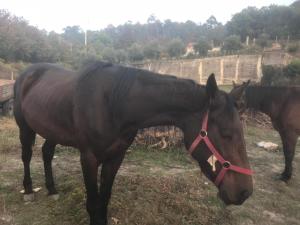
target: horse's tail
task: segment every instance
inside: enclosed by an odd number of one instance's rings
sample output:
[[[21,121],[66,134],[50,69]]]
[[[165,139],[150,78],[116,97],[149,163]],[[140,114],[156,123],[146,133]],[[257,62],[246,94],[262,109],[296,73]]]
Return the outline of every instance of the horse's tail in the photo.
[[[26,94],[32,85],[39,80],[39,79],[45,72],[49,67],[49,64],[41,63],[43,64],[38,64],[30,66],[19,75],[14,85],[14,108],[13,106],[14,116],[16,121],[19,127],[24,126],[24,124],[27,124],[22,112],[22,106],[21,108],[22,102],[22,96],[26,95]],[[32,141],[32,145],[36,144],[35,143],[35,137]]]

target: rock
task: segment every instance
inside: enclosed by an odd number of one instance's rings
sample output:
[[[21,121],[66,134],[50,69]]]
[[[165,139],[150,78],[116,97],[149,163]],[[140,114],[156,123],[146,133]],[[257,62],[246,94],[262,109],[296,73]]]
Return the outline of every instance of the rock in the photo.
[[[49,197],[56,201],[59,199],[59,194],[51,194],[53,195],[49,195]]]
[[[33,191],[35,193],[39,192],[42,188],[40,187],[36,187],[38,188],[34,188]]]
[[[263,148],[267,150],[274,151],[278,149],[278,145],[274,143],[270,142],[262,141],[260,142],[259,143],[258,141],[257,146]]]
[[[30,193],[32,194],[25,194],[24,193],[23,198],[25,202],[30,202],[34,201],[34,193]]]
[[[0,222],[3,221],[9,223],[12,221],[12,216],[8,215],[4,214],[6,215],[2,215],[0,218]]]

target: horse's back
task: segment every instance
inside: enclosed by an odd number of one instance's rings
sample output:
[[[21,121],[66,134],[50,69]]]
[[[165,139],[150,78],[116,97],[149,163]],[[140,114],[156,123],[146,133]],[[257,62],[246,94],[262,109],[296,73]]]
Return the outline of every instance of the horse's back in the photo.
[[[47,139],[53,140],[63,144],[69,144],[71,138],[69,133],[72,133],[73,125],[72,113],[73,111],[73,94],[76,78],[76,73],[51,64],[44,64],[37,64],[30,67],[22,73],[16,82],[15,89],[15,115],[17,123],[21,120],[26,121],[29,127],[42,136]]]

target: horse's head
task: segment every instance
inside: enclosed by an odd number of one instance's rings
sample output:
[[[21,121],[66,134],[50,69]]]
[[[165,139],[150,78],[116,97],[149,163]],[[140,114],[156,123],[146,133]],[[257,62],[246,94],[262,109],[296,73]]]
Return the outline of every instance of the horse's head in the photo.
[[[250,80],[246,81],[248,82],[243,82],[243,84],[239,85],[234,82],[233,83],[233,88],[230,93],[230,95],[234,98],[235,102],[235,106],[236,106],[240,114],[244,113],[247,107],[247,104],[245,95],[245,91],[248,86],[249,86],[250,82]]]
[[[197,160],[202,171],[219,189],[219,197],[227,204],[241,204],[252,194],[253,186],[251,172],[247,156],[242,124],[239,117],[239,114],[234,104],[237,95],[224,92],[219,90],[216,83],[215,77],[211,75],[208,80],[206,86],[207,103],[204,111],[191,115],[185,120],[183,128],[185,144],[193,158]]]

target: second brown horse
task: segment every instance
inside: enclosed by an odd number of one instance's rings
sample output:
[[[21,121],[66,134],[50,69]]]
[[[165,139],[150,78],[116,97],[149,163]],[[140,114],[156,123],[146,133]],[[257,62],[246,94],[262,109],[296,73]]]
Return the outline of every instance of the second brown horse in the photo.
[[[280,180],[286,181],[290,180],[292,173],[292,164],[295,153],[295,150],[298,138],[300,134],[300,87],[281,87],[271,86],[249,85],[248,81],[242,85],[234,85],[234,89],[230,93],[235,93],[239,92],[241,99],[237,100],[239,109],[243,112],[247,108],[262,112],[269,116],[272,122],[274,129],[278,131],[281,138],[285,160],[285,168],[281,175]],[[240,94],[244,91],[244,96]]]

